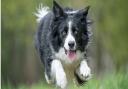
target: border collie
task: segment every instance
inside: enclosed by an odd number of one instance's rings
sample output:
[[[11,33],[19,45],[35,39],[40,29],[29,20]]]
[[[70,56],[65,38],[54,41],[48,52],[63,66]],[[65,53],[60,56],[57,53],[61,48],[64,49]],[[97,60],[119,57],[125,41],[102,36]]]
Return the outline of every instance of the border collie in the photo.
[[[62,89],[67,89],[67,85],[69,81],[75,80],[78,84],[82,84],[90,78],[91,74],[91,70],[87,63],[87,59],[86,55],[87,47],[89,39],[87,15],[88,14],[89,6],[84,9],[79,10],[75,10],[68,8],[63,8],[55,1],[53,1],[53,6],[52,10],[48,10],[50,9],[47,7],[40,6],[40,7],[35,15],[39,18],[37,20],[39,25],[36,37],[36,47],[40,56],[42,62],[44,66],[45,73],[45,77],[48,83],[52,83],[56,84],[56,86]]]

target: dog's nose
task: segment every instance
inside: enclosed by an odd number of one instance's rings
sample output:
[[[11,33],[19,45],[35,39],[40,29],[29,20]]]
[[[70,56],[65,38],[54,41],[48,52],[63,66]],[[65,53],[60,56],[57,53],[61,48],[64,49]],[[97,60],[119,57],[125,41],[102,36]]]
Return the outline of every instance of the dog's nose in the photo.
[[[73,48],[75,44],[75,42],[74,41],[70,41],[68,44],[70,48]]]

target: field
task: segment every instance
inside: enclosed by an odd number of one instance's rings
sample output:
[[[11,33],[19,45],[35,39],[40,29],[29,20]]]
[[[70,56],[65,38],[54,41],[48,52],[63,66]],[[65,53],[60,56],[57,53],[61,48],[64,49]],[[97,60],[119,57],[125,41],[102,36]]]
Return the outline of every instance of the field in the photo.
[[[90,6],[88,13],[87,19],[91,19],[87,21],[87,26],[88,30],[92,29],[92,35],[89,43],[90,45],[87,50],[88,51],[87,55],[90,62],[90,67],[93,72],[96,73],[97,75],[94,74],[93,78],[82,87],[77,87],[71,84],[69,89],[128,89],[128,73],[123,73],[128,71],[128,0],[56,0],[63,8],[68,7],[72,8],[75,10],[80,9],[80,13],[85,7]],[[49,7],[52,12],[53,8],[53,0],[1,0],[1,38],[1,83],[2,89],[55,89],[55,86],[48,85],[45,81],[43,75],[44,70],[38,53],[35,47],[35,34],[37,31],[39,24],[36,20],[37,18],[35,15],[38,9],[41,9],[42,5]],[[113,72],[117,71],[120,73],[115,73],[113,74],[109,71]],[[88,36],[82,36],[82,38],[86,38]],[[97,74],[100,70],[100,75]],[[82,21],[84,19],[80,17]],[[88,32],[90,36],[90,31]],[[78,20],[73,20],[76,21]]]
[[[88,82],[84,85],[80,87],[78,87],[74,85],[70,85],[70,88],[68,89],[128,89],[128,74],[110,74],[112,75],[107,75],[101,78],[93,78]],[[34,84],[30,86],[24,85],[19,85],[19,86],[15,88],[11,85],[10,84],[6,85],[4,85],[3,84],[2,89],[57,89],[53,86],[50,86],[45,83],[41,82],[40,83]]]

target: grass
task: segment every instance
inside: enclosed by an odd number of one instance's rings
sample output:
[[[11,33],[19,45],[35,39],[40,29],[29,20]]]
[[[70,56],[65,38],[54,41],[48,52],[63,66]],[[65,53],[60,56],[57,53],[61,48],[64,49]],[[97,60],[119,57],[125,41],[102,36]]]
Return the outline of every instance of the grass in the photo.
[[[71,84],[68,89],[128,89],[128,74],[112,74],[110,75],[106,75],[105,77],[98,79],[94,78],[92,79],[84,85],[80,87],[78,87],[74,85],[71,86]],[[22,85],[20,85],[16,88],[15,88],[11,85],[10,84],[6,85],[2,85],[2,88],[0,89],[56,89],[55,86],[46,84],[42,82],[41,82],[37,84],[33,84],[32,86]]]

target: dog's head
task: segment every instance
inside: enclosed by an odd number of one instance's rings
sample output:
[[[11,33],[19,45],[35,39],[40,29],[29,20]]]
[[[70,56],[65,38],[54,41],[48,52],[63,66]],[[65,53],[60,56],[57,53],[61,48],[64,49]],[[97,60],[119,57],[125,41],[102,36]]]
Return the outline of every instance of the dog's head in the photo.
[[[54,15],[52,27],[53,33],[52,32],[53,41],[54,49],[58,52],[60,48],[63,48],[65,50],[65,54],[69,57],[67,58],[73,59],[77,56],[76,53],[77,51],[81,51],[81,52],[85,51],[85,48],[88,42],[89,36],[88,37],[87,23],[88,25],[87,20],[87,16],[89,8],[89,6],[84,9],[78,10],[73,10],[68,8],[64,9],[54,1],[53,10],[53,15]]]

